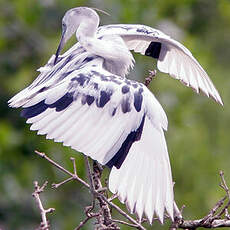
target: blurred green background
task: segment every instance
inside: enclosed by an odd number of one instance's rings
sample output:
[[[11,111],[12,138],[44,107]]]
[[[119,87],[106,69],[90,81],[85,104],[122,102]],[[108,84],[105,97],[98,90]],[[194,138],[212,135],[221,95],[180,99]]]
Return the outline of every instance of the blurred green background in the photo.
[[[85,177],[83,156],[50,140],[46,140],[44,136],[37,136],[35,132],[29,131],[29,127],[19,115],[19,110],[7,108],[7,100],[30,83],[38,75],[36,69],[44,65],[52,54],[56,51],[61,31],[61,19],[67,9],[79,6],[91,6],[107,11],[111,16],[101,15],[101,24],[120,23],[144,24],[161,29],[180,41],[188,47],[199,61],[214,82],[222,97],[225,105],[222,107],[206,97],[198,95],[177,81],[159,72],[151,84],[151,90],[159,100],[168,115],[169,123],[169,129],[166,134],[175,185],[175,198],[179,206],[185,203],[184,217],[192,219],[203,217],[224,193],[218,186],[220,181],[218,173],[220,169],[225,172],[226,180],[230,185],[230,156],[229,152],[230,142],[229,136],[230,124],[230,87],[230,0],[152,0],[92,0],[86,1],[67,0],[0,0],[0,74],[1,78],[0,93],[0,229],[35,229],[40,224],[40,217],[39,212],[31,195],[33,191],[33,181],[38,180],[40,184],[48,179],[50,185],[42,195],[45,207],[54,207],[57,211],[48,217],[51,222],[51,229],[62,230],[74,229],[84,217],[83,208],[90,203],[90,194],[80,184],[72,183],[66,184],[55,191],[50,188],[52,182],[59,182],[67,177],[44,160],[37,157],[34,153],[35,149],[45,152],[71,171],[72,167],[69,157],[76,156],[79,175]],[[153,69],[154,59],[135,54],[136,66],[130,77],[142,81],[147,75],[149,70]],[[150,229],[166,229],[168,225],[162,226],[155,222],[152,227],[146,225]],[[70,47],[75,41],[74,37],[66,47]],[[85,229],[94,229],[90,222]]]

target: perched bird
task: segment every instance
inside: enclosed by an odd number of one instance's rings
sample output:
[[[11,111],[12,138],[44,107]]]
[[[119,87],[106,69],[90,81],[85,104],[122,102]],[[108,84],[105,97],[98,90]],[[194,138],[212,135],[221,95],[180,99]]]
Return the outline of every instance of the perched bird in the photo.
[[[143,25],[134,25],[116,24],[99,27],[99,17],[95,10],[85,7],[77,7],[67,11],[62,20],[62,36],[56,54],[51,57],[47,64],[39,69],[40,75],[26,88],[9,100],[9,106],[17,108],[22,107],[21,115],[27,119],[27,123],[32,123],[31,130],[37,130],[38,134],[45,135],[47,139],[52,139],[85,154],[98,162],[111,168],[109,180],[109,188],[112,193],[117,193],[121,202],[125,202],[131,212],[135,212],[140,219],[144,214],[151,224],[155,215],[162,223],[165,211],[173,220],[174,216],[173,204],[174,200],[172,176],[167,148],[164,133],[168,124],[165,112],[155,97],[144,84],[127,79],[126,76],[134,64],[134,59],[130,51],[131,50],[157,59],[157,66],[160,71],[168,73],[174,78],[178,79],[184,84],[193,88],[198,94],[200,90],[206,95],[211,97],[222,105],[222,100],[213,84],[204,70],[188,49],[160,31]],[[75,32],[78,42],[61,56],[60,52],[67,41]]]

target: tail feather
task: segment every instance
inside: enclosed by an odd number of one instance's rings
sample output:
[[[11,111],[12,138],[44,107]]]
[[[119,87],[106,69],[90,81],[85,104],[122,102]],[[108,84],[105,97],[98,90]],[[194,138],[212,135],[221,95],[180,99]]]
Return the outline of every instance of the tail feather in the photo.
[[[109,179],[109,188],[113,193],[117,193],[120,200],[127,205],[131,212],[135,212],[141,220],[144,213],[150,222],[151,224],[155,214],[163,224],[165,210],[173,220],[173,204],[174,200],[173,193],[173,187],[170,164],[164,134],[162,128],[156,128],[146,116],[146,118],[142,135],[140,141],[134,142],[127,157],[120,168],[113,167]]]

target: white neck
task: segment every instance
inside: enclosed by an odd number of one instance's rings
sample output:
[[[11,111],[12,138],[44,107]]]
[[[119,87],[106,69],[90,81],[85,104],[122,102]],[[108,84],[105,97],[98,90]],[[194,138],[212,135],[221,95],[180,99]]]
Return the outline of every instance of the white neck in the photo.
[[[85,18],[83,17],[79,26],[76,32],[76,36],[78,40],[80,43],[83,42],[82,40],[87,37],[91,38],[95,37],[95,35],[99,25],[99,18],[97,14],[96,13],[89,19],[90,18]]]
[[[82,17],[80,24],[76,32],[77,39],[82,46],[90,53],[101,57],[105,59],[104,66],[108,71],[121,76],[125,76],[128,72],[129,68],[133,66],[134,59],[131,53],[128,49],[123,40],[120,36],[116,35],[108,35],[100,39],[96,38],[96,33],[99,23],[99,18],[95,11],[95,13],[89,18]]]

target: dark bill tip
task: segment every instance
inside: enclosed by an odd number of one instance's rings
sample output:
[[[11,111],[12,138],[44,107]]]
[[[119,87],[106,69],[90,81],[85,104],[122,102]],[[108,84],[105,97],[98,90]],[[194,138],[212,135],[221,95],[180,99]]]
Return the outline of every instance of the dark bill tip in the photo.
[[[57,50],[55,56],[54,65],[56,65],[58,58],[59,55],[62,48],[62,39],[61,42],[60,42]]]
[[[65,29],[62,33],[61,39],[57,50],[55,55],[56,55],[54,62],[54,66],[57,62],[58,60],[58,57],[65,43],[64,35],[65,33]]]

